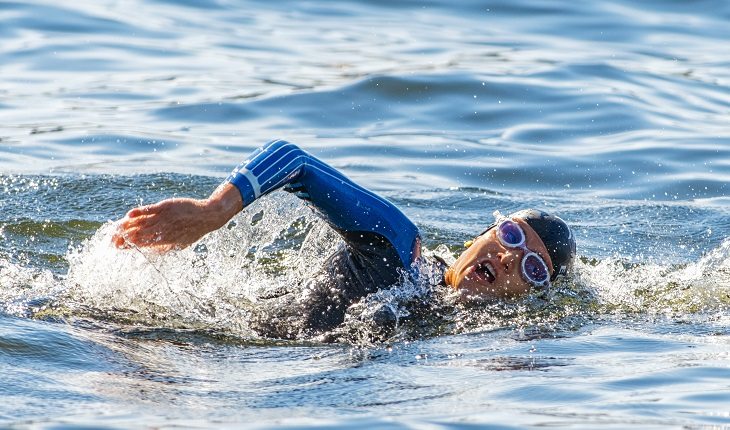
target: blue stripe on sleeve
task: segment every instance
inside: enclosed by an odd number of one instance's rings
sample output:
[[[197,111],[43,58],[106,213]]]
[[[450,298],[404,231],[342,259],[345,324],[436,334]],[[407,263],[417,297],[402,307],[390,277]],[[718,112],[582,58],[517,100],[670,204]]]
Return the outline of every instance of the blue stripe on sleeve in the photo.
[[[242,198],[244,206],[246,206],[253,202],[256,198],[253,187],[251,183],[245,176],[241,175],[231,174],[227,180],[238,188]]]
[[[237,167],[226,180],[239,188],[245,206],[251,203],[257,198],[285,185],[298,196],[312,204],[332,227],[341,232],[367,232],[380,234],[390,242],[398,253],[405,267],[409,267],[419,252],[419,236],[417,227],[399,210],[390,202],[354,183],[335,169],[305,152],[295,145],[282,140],[274,140],[250,155],[248,160]]]

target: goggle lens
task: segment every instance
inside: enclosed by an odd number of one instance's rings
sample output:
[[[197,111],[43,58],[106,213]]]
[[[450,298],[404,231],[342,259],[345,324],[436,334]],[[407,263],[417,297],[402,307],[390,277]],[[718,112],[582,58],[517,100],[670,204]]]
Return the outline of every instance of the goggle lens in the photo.
[[[523,273],[533,282],[539,284],[546,282],[549,278],[549,271],[544,261],[536,254],[532,253],[524,257],[522,264],[523,266]]]
[[[549,286],[550,273],[546,263],[539,255],[525,246],[526,237],[522,228],[515,222],[503,216],[497,211],[494,212],[498,222],[497,231],[497,238],[501,241],[504,246],[522,249],[525,253],[521,262],[522,270],[522,274],[525,279],[536,286]]]
[[[502,222],[499,226],[498,230],[499,238],[502,243],[507,246],[514,247],[519,246],[524,243],[525,239],[524,233],[520,226],[512,221],[507,220]]]

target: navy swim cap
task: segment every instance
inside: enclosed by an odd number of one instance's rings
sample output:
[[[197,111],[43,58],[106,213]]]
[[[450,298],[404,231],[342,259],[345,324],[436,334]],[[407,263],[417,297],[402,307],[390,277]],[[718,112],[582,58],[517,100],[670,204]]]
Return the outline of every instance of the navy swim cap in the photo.
[[[553,271],[552,280],[571,271],[574,261],[576,253],[576,244],[575,239],[568,225],[560,218],[542,211],[533,209],[527,209],[513,213],[508,217],[522,219],[536,232],[543,242],[552,261]]]

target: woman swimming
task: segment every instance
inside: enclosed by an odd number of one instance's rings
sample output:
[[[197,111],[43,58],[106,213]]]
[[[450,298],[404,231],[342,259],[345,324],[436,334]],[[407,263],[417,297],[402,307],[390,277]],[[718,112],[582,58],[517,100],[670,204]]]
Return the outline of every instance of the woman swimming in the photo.
[[[276,139],[255,151],[206,199],[174,198],[130,210],[120,222],[112,240],[117,247],[149,247],[162,252],[187,247],[225,224],[237,213],[260,197],[281,188],[304,200],[343,238],[343,242],[326,261],[319,275],[305,284],[306,294],[294,294],[290,291],[277,292],[268,298],[283,301],[277,308],[287,310],[282,316],[254,324],[255,329],[265,336],[293,338],[324,333],[342,323],[348,308],[367,295],[395,284],[410,273],[422,258],[419,232],[416,226],[390,202],[351,181],[338,171],[289,142]],[[475,238],[451,266],[435,261],[443,274],[442,284],[458,291],[464,300],[514,297],[527,293],[532,289],[546,289],[559,277],[569,273],[575,257],[576,243],[568,225],[558,217],[537,210],[529,209],[504,216],[495,211],[495,222]]]

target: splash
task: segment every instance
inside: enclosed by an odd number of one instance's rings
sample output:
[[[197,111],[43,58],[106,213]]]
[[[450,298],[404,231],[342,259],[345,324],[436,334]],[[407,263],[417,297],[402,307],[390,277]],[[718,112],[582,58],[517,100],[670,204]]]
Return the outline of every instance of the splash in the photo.
[[[0,258],[0,313],[23,317],[30,317],[46,308],[51,301],[63,291],[63,286],[55,276],[48,270],[40,271],[18,265]]]
[[[246,324],[248,312],[256,305],[257,297],[264,291],[284,285],[295,284],[313,275],[334,234],[328,227],[295,198],[282,193],[277,199],[265,199],[252,205],[233,219],[227,226],[208,235],[193,247],[161,255],[141,249],[120,250],[112,247],[110,239],[116,227],[115,223],[107,223],[92,237],[68,255],[69,267],[67,281],[69,299],[83,306],[124,321],[148,325],[162,325],[168,327],[207,328],[238,333],[246,336],[253,335]]]
[[[575,282],[576,287],[593,291],[600,303],[602,312],[622,314],[675,315],[703,313],[722,313],[730,309],[730,239],[726,239],[716,248],[710,251],[697,261],[686,264],[672,265],[641,263],[630,263],[620,258],[606,259],[602,261],[592,261],[585,259],[578,261]]]
[[[39,318],[81,317],[118,326],[212,331],[237,338],[256,339],[260,337],[252,326],[253,315],[264,319],[276,314],[273,302],[264,299],[282,289],[306,295],[306,282],[316,277],[336,243],[341,241],[337,234],[300,201],[287,193],[277,193],[276,198],[261,199],[234,218],[227,226],[205,237],[193,247],[161,255],[140,249],[118,250],[109,242],[116,224],[105,223],[90,237],[67,253],[68,273],[64,277],[47,270],[28,268],[0,258],[0,313]],[[423,251],[427,258],[416,269],[416,276],[404,278],[401,283],[371,294],[349,308],[343,325],[319,338],[299,340],[342,341],[364,346],[439,335],[512,328],[526,336],[554,335],[558,330],[572,330],[604,315],[619,316],[657,316],[726,315],[730,305],[730,238],[695,262],[684,264],[639,263],[620,257],[597,260],[582,259],[576,263],[575,276],[568,282],[558,283],[549,294],[534,294],[520,300],[472,304],[460,303],[452,291],[439,285],[443,267],[434,263],[436,256],[448,264],[454,261],[458,249],[441,245]]]
[[[307,293],[306,282],[319,276],[324,262],[341,240],[337,234],[298,199],[285,193],[277,193],[276,199],[261,199],[236,216],[227,226],[207,236],[193,247],[160,255],[143,249],[119,250],[112,246],[110,239],[116,227],[114,223],[106,223],[94,235],[68,254],[69,270],[65,281],[64,304],[74,314],[125,325],[212,330],[246,338],[257,338],[258,319],[276,318],[283,313],[274,308],[282,303],[267,299],[282,290],[293,291],[302,299]],[[405,338],[406,334],[415,332],[410,322],[418,313],[419,304],[426,303],[434,295],[441,273],[434,265],[422,264],[416,278],[370,295],[351,307],[342,326],[313,340],[326,341],[343,341],[362,344]],[[453,261],[453,255],[444,245],[429,253]],[[290,321],[290,331],[297,334],[297,321]],[[419,328],[418,333],[435,332]]]

